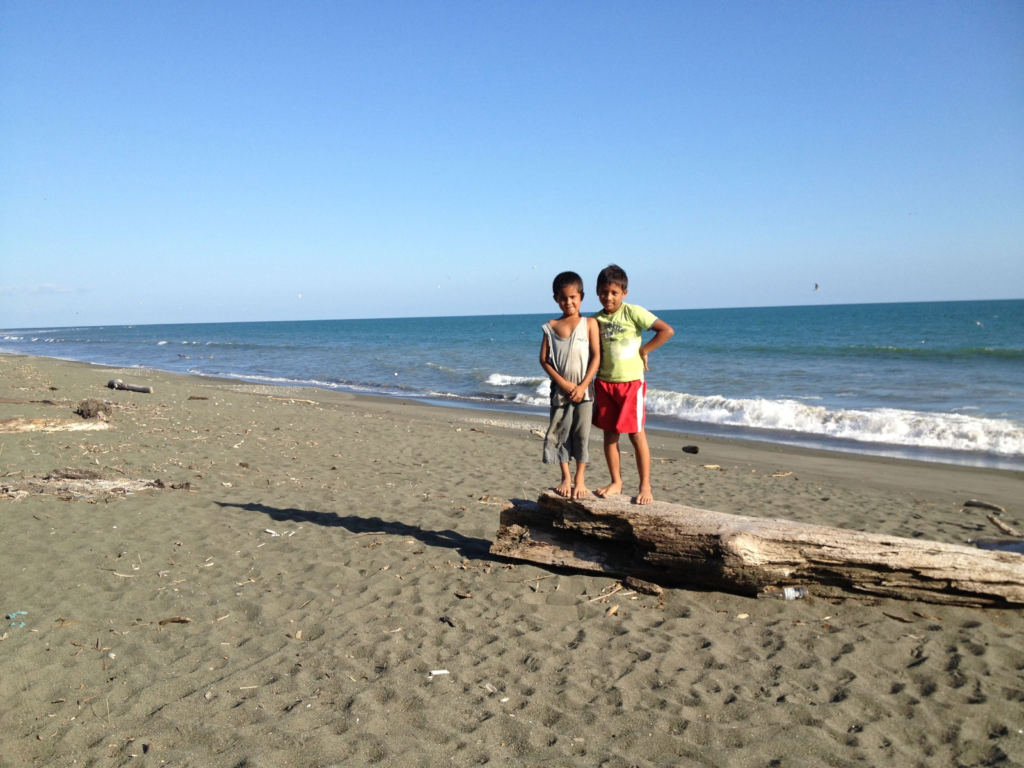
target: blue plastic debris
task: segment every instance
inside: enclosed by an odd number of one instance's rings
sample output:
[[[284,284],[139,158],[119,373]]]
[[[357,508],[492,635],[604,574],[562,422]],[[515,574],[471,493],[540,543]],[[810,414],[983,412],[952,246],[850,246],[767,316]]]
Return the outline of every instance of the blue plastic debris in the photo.
[[[13,612],[6,615],[5,618],[10,619],[16,619],[18,616],[27,615],[27,611],[16,611],[18,612]],[[12,621],[10,625],[12,627],[18,628],[22,628],[26,625],[24,621],[19,622],[17,621]]]

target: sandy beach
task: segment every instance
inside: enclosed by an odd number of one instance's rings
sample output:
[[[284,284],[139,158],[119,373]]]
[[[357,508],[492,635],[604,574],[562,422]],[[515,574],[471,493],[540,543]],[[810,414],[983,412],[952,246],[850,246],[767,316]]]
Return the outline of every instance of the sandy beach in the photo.
[[[502,502],[534,497],[557,482],[557,471],[540,464],[542,420],[516,414],[438,407],[407,401],[0,355],[0,418],[80,419],[71,412],[85,397],[111,400],[109,429],[0,434],[0,498],[3,625],[0,629],[0,765],[279,766],[379,765],[672,766],[1024,766],[1024,616],[1020,610],[972,609],[875,599],[764,601],[711,592],[669,590],[663,602],[641,595],[622,599],[614,616],[598,597],[616,581],[512,563],[488,555]],[[651,431],[656,497],[703,508],[955,543],[1000,533],[966,499],[981,499],[1006,508],[1005,523],[1024,529],[1024,473],[916,462]],[[159,479],[164,487],[95,495],[74,486],[18,493],[63,467],[118,481]],[[111,377],[155,388],[153,395],[108,390]],[[595,442],[591,486],[607,477]],[[635,490],[636,470],[626,458],[626,486]]]

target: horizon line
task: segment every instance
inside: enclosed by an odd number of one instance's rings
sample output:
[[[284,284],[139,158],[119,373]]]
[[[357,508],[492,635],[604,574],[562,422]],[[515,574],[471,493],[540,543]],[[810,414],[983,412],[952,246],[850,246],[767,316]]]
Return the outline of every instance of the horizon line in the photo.
[[[472,314],[460,315],[426,315],[387,317],[383,316],[342,318],[315,318],[280,320],[246,320],[174,322],[140,323],[107,323],[92,325],[53,326],[56,329],[120,327],[135,327],[266,323],[344,322],[391,320],[406,320],[507,317],[538,315],[549,314],[545,312],[527,312],[521,313]],[[763,309],[820,308],[841,307],[936,304],[999,302],[1024,301],[1024,296],[1019,298],[904,301],[857,302],[828,304],[796,304],[687,308],[650,310],[654,312],[685,312]],[[45,326],[5,327],[0,326],[0,332],[33,330]]]

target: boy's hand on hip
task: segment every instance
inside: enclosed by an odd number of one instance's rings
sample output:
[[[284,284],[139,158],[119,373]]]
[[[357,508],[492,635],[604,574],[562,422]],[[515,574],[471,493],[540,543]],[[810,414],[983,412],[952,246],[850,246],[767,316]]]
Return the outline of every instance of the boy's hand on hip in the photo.
[[[648,357],[649,353],[645,353],[641,352],[640,356],[643,362],[645,372],[650,370],[648,362]]]

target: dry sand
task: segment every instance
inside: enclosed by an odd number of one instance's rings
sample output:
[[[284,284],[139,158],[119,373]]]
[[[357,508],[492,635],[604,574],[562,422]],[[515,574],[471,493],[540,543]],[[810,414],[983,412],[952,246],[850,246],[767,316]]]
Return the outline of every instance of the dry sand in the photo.
[[[615,616],[596,598],[615,581],[502,562],[487,555],[502,498],[534,497],[558,479],[540,460],[539,419],[311,390],[286,389],[6,355],[0,357],[0,396],[55,404],[0,402],[0,418],[67,418],[84,397],[107,397],[116,405],[107,431],[0,434],[0,484],[53,491],[0,499],[2,613],[25,611],[0,627],[0,765],[279,766],[369,765],[687,766],[1024,765],[1024,616],[1017,610],[978,610],[879,600],[777,602],[706,592],[670,590],[662,608],[652,597],[623,598]],[[651,432],[657,497],[708,508],[952,542],[997,534],[980,510],[960,507],[974,497],[1006,506],[1005,522],[1024,528],[1024,475]],[[105,478],[192,485],[90,496],[87,485],[41,485],[44,475],[63,467],[97,470]],[[156,387],[152,396],[104,389],[113,377]],[[688,442],[701,445],[698,457],[680,452]],[[591,482],[606,476],[595,462]]]

